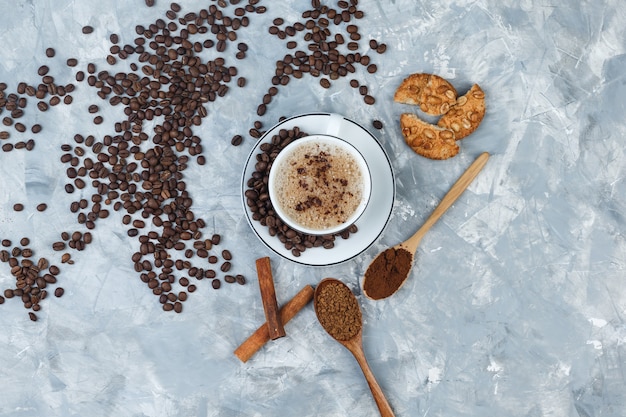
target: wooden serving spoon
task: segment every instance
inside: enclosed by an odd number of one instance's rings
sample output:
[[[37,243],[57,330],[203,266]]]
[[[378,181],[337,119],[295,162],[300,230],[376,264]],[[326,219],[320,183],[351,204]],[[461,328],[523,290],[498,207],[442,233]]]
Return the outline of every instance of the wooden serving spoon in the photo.
[[[420,229],[408,239],[380,253],[369,265],[363,280],[363,293],[370,299],[377,300],[389,297],[399,290],[406,280],[411,270],[418,245],[426,233],[459,197],[484,167],[489,158],[489,154],[485,152],[480,154],[455,183]]]
[[[325,278],[317,285],[314,296],[314,308],[319,321],[322,326],[329,334],[333,338],[345,347],[352,353],[359,365],[365,377],[382,417],[394,417],[393,411],[368,364],[363,350],[362,341],[362,318],[359,304],[351,290],[342,281],[332,278]],[[343,296],[343,301],[353,309],[354,314],[347,314],[342,304],[339,309],[332,309],[339,306],[337,301],[329,308],[320,301],[320,296],[326,296],[324,293],[324,288],[330,285],[339,286],[332,292],[337,292]],[[336,333],[333,329],[334,325],[342,326],[346,326],[346,322],[351,324],[351,335],[348,339],[344,340],[335,337]],[[358,320],[353,316],[358,314]]]

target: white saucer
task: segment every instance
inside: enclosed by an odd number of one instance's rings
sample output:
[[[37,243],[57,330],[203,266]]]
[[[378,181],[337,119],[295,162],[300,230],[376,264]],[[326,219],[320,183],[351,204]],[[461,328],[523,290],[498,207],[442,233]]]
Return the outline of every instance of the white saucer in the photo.
[[[386,153],[375,137],[359,124],[340,115],[329,113],[309,113],[288,118],[269,129],[258,141],[246,161],[242,179],[242,188],[241,193],[244,211],[248,222],[256,234],[267,247],[279,255],[294,262],[306,265],[321,266],[337,264],[353,258],[369,248],[379,237],[388,223],[393,207],[395,192],[395,182],[390,161]],[[325,249],[321,247],[308,248],[298,256],[294,256],[291,251],[286,249],[277,237],[270,235],[267,227],[252,219],[252,214],[246,204],[245,191],[249,188],[245,185],[255,170],[256,155],[261,152],[259,148],[262,143],[268,142],[282,129],[290,129],[296,126],[302,131],[308,134],[325,134],[342,138],[357,148],[364,156],[370,169],[372,182],[371,198],[367,208],[355,224],[358,228],[358,232],[350,235],[349,239],[336,238],[333,249]]]

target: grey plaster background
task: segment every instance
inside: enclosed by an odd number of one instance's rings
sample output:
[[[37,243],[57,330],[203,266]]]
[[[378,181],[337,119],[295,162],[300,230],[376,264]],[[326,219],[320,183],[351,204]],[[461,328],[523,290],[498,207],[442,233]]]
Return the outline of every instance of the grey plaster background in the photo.
[[[267,127],[284,117],[314,110],[340,113],[369,127],[375,118],[384,122],[384,129],[374,132],[392,159],[397,185],[393,215],[384,234],[365,254],[338,266],[310,268],[271,255],[278,299],[284,303],[305,284],[315,284],[325,276],[340,278],[356,291],[364,313],[364,351],[397,416],[468,416],[581,417],[626,415],[626,217],[625,182],[626,12],[620,0],[546,1],[455,0],[449,1],[361,0],[360,33],[388,44],[387,54],[371,56],[379,72],[359,71],[353,76],[369,86],[378,102],[367,107],[345,77],[325,91],[314,78],[306,77],[283,88],[262,119]],[[295,22],[309,2],[290,1],[264,2],[268,13],[252,16],[250,27],[237,33],[252,47],[247,59],[236,64],[249,83],[213,105],[199,130],[209,164],[201,166],[191,163],[186,173],[196,213],[207,221],[207,233],[221,233],[224,247],[234,250],[236,271],[247,276],[247,286],[227,285],[216,291],[203,281],[180,315],[166,313],[135,273],[130,258],[137,242],[128,238],[117,214],[97,226],[89,250],[74,254],[75,264],[62,269],[63,298],[45,300],[37,322],[31,322],[18,300],[7,300],[0,308],[0,416],[222,416],[378,416],[363,376],[349,353],[322,331],[310,305],[285,327],[289,336],[269,344],[244,365],[231,353],[264,319],[254,268],[254,259],[271,254],[251,231],[243,216],[238,189],[243,162],[255,143],[249,137],[236,149],[229,144],[232,135],[246,132],[257,118],[255,110],[285,49],[267,30],[274,16]],[[170,3],[158,0],[150,10],[142,1],[0,0],[0,79],[14,89],[18,80],[36,82],[36,68],[44,63],[56,68],[56,79],[73,80],[74,71],[62,65],[69,56],[104,66],[111,32],[120,34],[122,42],[132,42],[135,24],[147,24],[164,15]],[[59,147],[79,131],[105,135],[122,110],[103,107],[104,125],[94,126],[85,107],[100,100],[86,86],[76,91],[74,105],[34,116],[44,127],[33,152],[0,153],[0,238],[30,237],[38,256],[59,257],[49,247],[62,231],[79,227],[69,211]],[[394,89],[412,72],[432,72],[448,78],[461,93],[477,82],[486,91],[488,112],[479,129],[461,143],[460,155],[445,161],[429,161],[409,151],[398,129],[399,114],[413,109],[392,102]],[[423,240],[408,284],[390,300],[372,302],[360,295],[359,283],[367,265],[379,251],[408,237],[419,227],[463,170],[484,150],[493,154],[485,170]],[[0,266],[0,289],[9,288],[15,282],[5,263]],[[184,11],[198,11],[212,2],[180,1]],[[50,61],[43,53],[48,46],[56,47],[57,56]],[[19,200],[28,208],[19,214],[10,209]],[[39,202],[49,203],[45,214],[32,209]],[[88,23],[96,30],[87,37],[79,29]]]

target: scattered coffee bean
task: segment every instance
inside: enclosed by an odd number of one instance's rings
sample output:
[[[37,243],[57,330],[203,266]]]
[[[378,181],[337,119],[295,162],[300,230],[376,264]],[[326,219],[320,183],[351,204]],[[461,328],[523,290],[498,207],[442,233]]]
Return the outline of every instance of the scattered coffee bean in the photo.
[[[95,29],[91,26],[87,25],[82,27],[82,33],[85,34],[91,34],[94,30]]]
[[[20,212],[24,210],[24,205],[20,203],[17,203],[13,205],[13,210],[17,212]]]
[[[52,48],[47,48],[45,52],[46,56],[50,58],[55,56],[55,50]]]
[[[232,137],[231,144],[234,146],[238,146],[242,143],[243,139],[244,138],[240,135],[236,135]]]
[[[374,120],[373,123],[373,127],[379,130],[383,128],[383,123],[379,120]]]

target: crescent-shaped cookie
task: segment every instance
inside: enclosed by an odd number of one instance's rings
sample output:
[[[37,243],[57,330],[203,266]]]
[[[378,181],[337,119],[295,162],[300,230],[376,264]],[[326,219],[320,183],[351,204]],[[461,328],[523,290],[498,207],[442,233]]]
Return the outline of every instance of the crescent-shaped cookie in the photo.
[[[485,95],[482,89],[475,83],[466,94],[458,98],[455,104],[450,107],[449,111],[440,118],[437,124],[440,127],[449,129],[454,131],[456,140],[462,139],[475,131],[480,124],[485,114]]]
[[[441,160],[450,158],[456,155],[459,151],[459,147],[456,142],[454,132],[448,129],[433,125],[423,121],[413,114],[404,113],[400,118],[401,130],[406,142],[416,153],[427,158]]]
[[[396,91],[394,95],[394,101],[405,104],[418,105],[422,111],[430,115],[439,115],[444,114],[456,103],[457,95],[456,89],[445,79],[433,74],[418,73],[412,74],[405,78]]]

